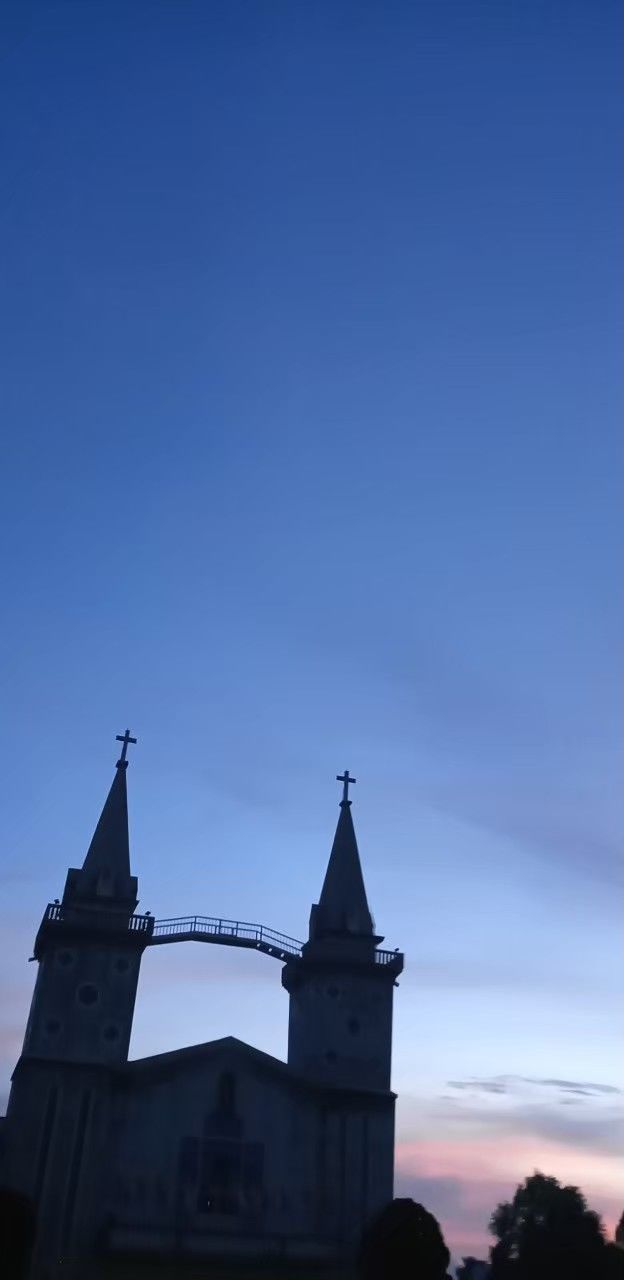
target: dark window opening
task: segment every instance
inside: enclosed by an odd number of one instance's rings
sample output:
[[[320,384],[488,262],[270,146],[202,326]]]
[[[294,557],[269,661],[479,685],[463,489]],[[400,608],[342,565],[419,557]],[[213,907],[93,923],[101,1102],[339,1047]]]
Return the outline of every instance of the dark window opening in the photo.
[[[78,1000],[84,1005],[91,1006],[97,1003],[99,995],[98,990],[92,983],[85,983],[78,988]]]
[[[220,1114],[230,1117],[234,1115],[236,1110],[236,1082],[233,1072],[224,1072],[219,1076],[217,1088],[217,1109]]]
[[[72,965],[74,960],[74,955],[71,951],[63,950],[57,953],[57,961],[60,966],[64,967],[68,967]]]
[[[339,989],[334,985],[330,985],[327,989],[327,993],[330,997],[334,999],[338,997],[339,993]]]
[[[125,957],[117,957],[114,965],[116,972],[121,973],[127,972],[130,966],[129,960]]]
[[[116,1025],[112,1024],[106,1026],[103,1032],[104,1039],[110,1042],[113,1042],[119,1039],[120,1034],[119,1029]]]
[[[357,1035],[360,1030],[360,1022],[355,1018],[353,1017],[348,1020],[348,1028],[349,1032],[353,1035]]]
[[[45,1033],[51,1036],[55,1036],[60,1032],[61,1024],[58,1019],[52,1018],[45,1023]]]
[[[337,1058],[336,1052],[332,1050],[328,1050],[325,1055],[326,1060],[329,1064],[333,1064],[336,1062]]]

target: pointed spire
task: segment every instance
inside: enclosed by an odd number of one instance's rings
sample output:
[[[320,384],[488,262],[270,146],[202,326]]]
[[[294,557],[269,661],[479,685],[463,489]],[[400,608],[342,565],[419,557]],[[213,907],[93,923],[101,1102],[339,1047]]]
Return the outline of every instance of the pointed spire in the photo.
[[[351,802],[348,798],[348,784],[355,782],[346,772],[338,780],[344,783],[343,799],[340,804],[340,813],[329,861],[318,905],[313,908],[311,923],[311,934],[317,939],[324,934],[344,934],[373,937],[374,927],[368,904],[351,810]]]
[[[130,864],[126,776],[127,760],[120,760],[117,764],[114,778],[92,838],[82,868],[83,872],[92,875],[110,874],[127,879],[130,875]]]
[[[69,869],[63,902],[70,900],[81,901],[88,905],[106,906],[120,911],[128,907],[133,911],[137,902],[137,879],[131,875],[130,862],[126,774],[128,763],[126,756],[128,742],[136,742],[126,729],[125,735],[116,738],[123,743],[121,756],[116,765],[116,771],[81,869]]]

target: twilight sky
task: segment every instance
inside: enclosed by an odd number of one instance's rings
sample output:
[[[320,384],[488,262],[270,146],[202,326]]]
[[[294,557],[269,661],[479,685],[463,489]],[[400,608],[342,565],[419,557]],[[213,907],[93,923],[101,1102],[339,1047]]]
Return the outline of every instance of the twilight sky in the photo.
[[[160,917],[197,912],[257,920],[301,938],[318,894],[338,812],[335,774],[347,765],[358,778],[353,809],[373,912],[389,946],[406,950],[407,967],[396,995],[394,1081],[398,1094],[398,1187],[435,1210],[454,1250],[482,1252],[490,1209],[535,1167],[580,1184],[611,1222],[621,1212],[623,1161],[621,898],[622,768],[622,331],[621,4],[610,0],[93,0],[5,0],[0,9],[2,470],[4,805],[0,1023],[1,1095],[19,1052],[34,974],[27,960],[43,905],[61,893],[67,865],[81,862],[113,773],[116,734],[128,725],[139,737],[129,772],[133,856],[143,907]],[[231,1033],[277,1055],[285,1054],[287,1005],[277,965],[265,957],[197,945],[149,952],[143,965],[132,1053],[154,1052]]]

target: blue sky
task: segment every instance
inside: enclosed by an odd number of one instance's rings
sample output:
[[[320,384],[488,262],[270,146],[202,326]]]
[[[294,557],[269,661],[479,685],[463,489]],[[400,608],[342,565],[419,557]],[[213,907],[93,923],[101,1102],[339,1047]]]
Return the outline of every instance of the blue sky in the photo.
[[[160,916],[201,912],[246,917],[302,937],[322,879],[337,812],[335,774],[347,765],[358,778],[353,811],[378,928],[408,956],[395,1007],[400,1179],[438,1211],[455,1248],[480,1240],[494,1197],[542,1160],[579,1183],[610,1213],[617,1201],[615,1158],[604,1136],[621,1117],[615,1063],[622,1051],[620,935],[622,547],[621,8],[614,0],[442,0],[65,3],[23,1],[0,12],[3,193],[0,202],[4,593],[2,766],[4,783],[2,1062],[5,1082],[19,1050],[33,975],[26,963],[39,915],[85,850],[113,771],[115,734],[129,725],[139,738],[129,773],[133,851],[143,907]],[[192,946],[147,956],[132,1049],[152,1052],[230,1032],[281,1055],[288,1014],[277,967],[264,958]],[[570,1099],[553,1079],[600,1086]]]

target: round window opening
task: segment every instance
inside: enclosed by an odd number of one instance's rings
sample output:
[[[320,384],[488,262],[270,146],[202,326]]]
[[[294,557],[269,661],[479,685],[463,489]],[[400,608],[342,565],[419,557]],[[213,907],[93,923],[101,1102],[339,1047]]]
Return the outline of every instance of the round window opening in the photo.
[[[327,989],[327,993],[330,997],[334,999],[338,997],[339,993],[339,989],[334,985],[330,985]]]
[[[59,1033],[61,1025],[59,1019],[49,1019],[45,1024],[45,1030],[47,1034],[51,1036],[55,1036]]]
[[[124,973],[128,971],[129,967],[129,960],[125,957],[118,957],[115,961],[115,968],[116,972],[120,973]]]
[[[74,960],[74,955],[71,951],[63,950],[57,954],[57,961],[59,965],[66,968],[72,965]]]
[[[330,1065],[336,1062],[337,1058],[336,1051],[330,1050],[325,1053],[326,1060]]]
[[[353,1035],[359,1034],[360,1030],[360,1023],[358,1019],[353,1017],[348,1020],[348,1028],[349,1032]]]
[[[113,1042],[119,1039],[119,1030],[117,1026],[110,1024],[104,1030],[103,1035],[105,1040],[109,1042]]]
[[[80,1003],[86,1006],[93,1006],[98,1000],[98,990],[92,983],[85,983],[78,988],[78,999]]]

